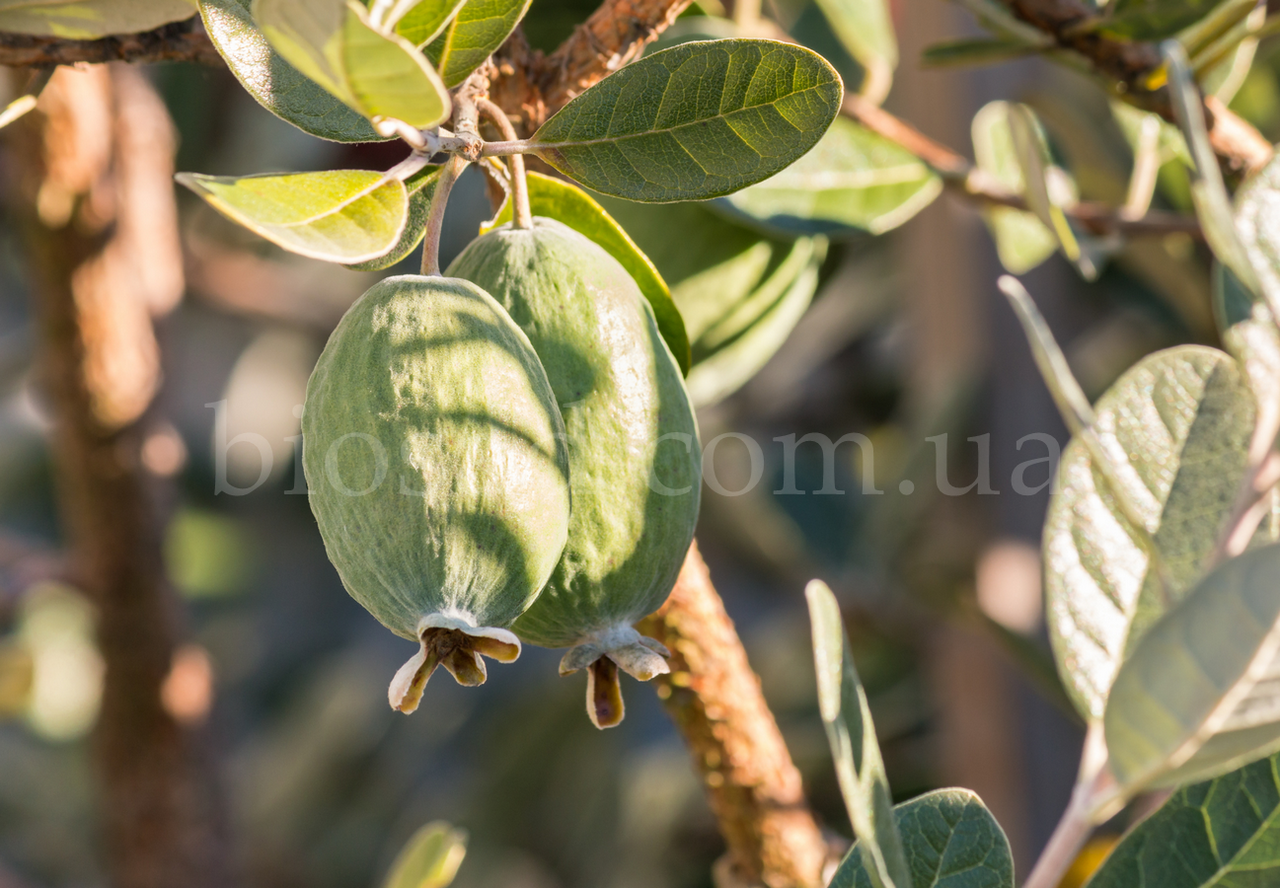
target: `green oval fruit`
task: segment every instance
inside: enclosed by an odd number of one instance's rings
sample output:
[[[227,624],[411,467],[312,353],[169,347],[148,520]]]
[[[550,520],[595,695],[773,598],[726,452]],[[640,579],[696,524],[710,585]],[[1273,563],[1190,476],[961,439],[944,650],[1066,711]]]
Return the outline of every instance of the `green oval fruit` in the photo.
[[[493,295],[529,337],[544,366],[560,406],[567,434],[573,502],[568,543],[553,576],[534,605],[514,623],[515,633],[528,642],[548,647],[573,646],[561,662],[562,675],[589,667],[588,713],[599,728],[618,724],[623,713],[616,668],[643,680],[668,671],[663,646],[638,634],[631,624],[660,607],[673,587],[694,532],[700,500],[701,460],[695,417],[676,362],[661,337],[647,300],[622,266],[594,242],[558,222],[537,217],[531,230],[501,227],[471,243],[451,266],[448,273],[474,281]]]
[[[465,686],[483,683],[486,673],[481,653],[507,663],[519,656],[520,642],[508,628],[533,602],[557,563],[566,539],[569,514],[568,466],[563,427],[549,382],[527,338],[490,296],[470,282],[439,277],[400,276],[377,283],[350,308],[327,343],[308,384],[303,422],[303,464],[313,510],[329,555],[349,593],[394,633],[420,641],[420,652],[398,672],[388,692],[392,706],[408,713],[415,709],[431,672],[441,663]]]

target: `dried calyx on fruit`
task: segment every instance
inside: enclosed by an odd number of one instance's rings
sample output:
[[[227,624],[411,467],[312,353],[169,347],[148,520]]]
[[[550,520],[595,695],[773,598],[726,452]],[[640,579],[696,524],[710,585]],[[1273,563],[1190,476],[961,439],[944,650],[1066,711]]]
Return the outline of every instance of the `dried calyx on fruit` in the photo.
[[[303,462],[312,507],[329,555],[349,593],[394,633],[420,642],[419,652],[399,670],[388,689],[391,706],[407,713],[415,710],[431,673],[441,664],[463,685],[481,685],[487,674],[482,655],[509,663],[520,654],[520,642],[508,627],[530,606],[554,569],[565,543],[569,516],[568,466],[563,427],[550,384],[526,336],[490,296],[472,283],[442,277],[400,276],[377,283],[350,308],[330,338],[308,384],[303,424]]]
[[[449,274],[470,279],[491,293],[529,337],[544,366],[563,415],[568,444],[573,502],[568,543],[551,579],[536,602],[513,626],[521,639],[544,647],[572,647],[561,661],[561,674],[589,669],[587,710],[594,723],[601,728],[619,724],[624,714],[617,669],[644,681],[669,671],[662,645],[637,633],[631,624],[660,607],[671,591],[693,535],[700,501],[701,460],[695,417],[677,365],[659,333],[651,308],[627,271],[597,244],[559,222],[535,217],[532,228],[500,227],[470,244],[449,268]]]

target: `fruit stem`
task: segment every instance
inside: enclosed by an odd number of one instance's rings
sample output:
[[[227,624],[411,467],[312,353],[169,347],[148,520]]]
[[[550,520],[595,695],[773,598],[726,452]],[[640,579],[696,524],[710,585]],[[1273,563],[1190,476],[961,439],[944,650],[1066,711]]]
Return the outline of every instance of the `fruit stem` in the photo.
[[[459,155],[452,155],[444,165],[434,191],[428,216],[422,258],[422,275],[441,275],[439,252],[444,217],[449,195],[460,174],[468,164],[467,160]]]
[[[527,230],[532,228],[532,220],[523,155],[512,154],[509,161],[511,170],[513,215],[513,223],[516,228]],[[486,98],[477,99],[478,109],[495,124],[507,141],[516,141],[518,136],[506,113],[496,104]]]

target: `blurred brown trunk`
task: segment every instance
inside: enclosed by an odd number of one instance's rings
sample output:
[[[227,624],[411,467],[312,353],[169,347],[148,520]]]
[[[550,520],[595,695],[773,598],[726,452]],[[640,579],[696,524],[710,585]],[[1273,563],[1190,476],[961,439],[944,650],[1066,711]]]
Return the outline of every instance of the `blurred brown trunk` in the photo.
[[[658,639],[671,650],[671,673],[654,679],[658,693],[688,746],[729,850],[716,872],[717,887],[819,888],[828,849],[805,798],[802,783],[735,629],[715,589],[695,541],[691,547],[675,587],[663,608],[640,624],[641,631]]]
[[[80,69],[60,68],[41,97],[39,110],[18,125],[12,204],[26,231],[36,312],[40,320],[40,381],[53,421],[51,440],[60,508],[76,581],[97,605],[99,646],[107,668],[95,744],[111,885],[120,888],[211,888],[231,882],[215,770],[196,731],[178,722],[162,703],[161,689],[173,661],[179,609],[164,572],[156,477],[148,468],[149,408],[159,385],[159,352],[150,316],[171,307],[182,294],[182,274],[171,179],[174,137],[165,108],[141,73],[117,64]]]

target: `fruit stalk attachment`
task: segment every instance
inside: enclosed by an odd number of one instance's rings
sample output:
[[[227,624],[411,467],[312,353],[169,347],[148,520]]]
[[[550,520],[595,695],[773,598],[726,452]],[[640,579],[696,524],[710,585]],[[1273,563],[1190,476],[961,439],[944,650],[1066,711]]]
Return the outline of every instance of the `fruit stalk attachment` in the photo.
[[[511,174],[512,192],[513,223],[516,228],[528,230],[532,228],[532,216],[530,206],[524,160],[521,154],[512,154],[509,161]],[[505,112],[497,105],[487,98],[482,98],[477,101],[477,106],[480,112],[494,123],[507,141],[516,141],[518,137],[516,132]]]
[[[422,274],[428,276],[440,276],[439,251],[444,218],[450,193],[458,178],[469,162],[460,155],[454,154],[444,164],[432,198],[424,237],[422,263]]]

